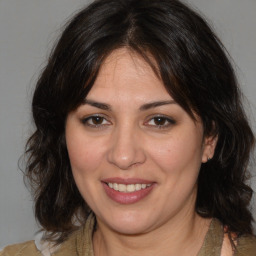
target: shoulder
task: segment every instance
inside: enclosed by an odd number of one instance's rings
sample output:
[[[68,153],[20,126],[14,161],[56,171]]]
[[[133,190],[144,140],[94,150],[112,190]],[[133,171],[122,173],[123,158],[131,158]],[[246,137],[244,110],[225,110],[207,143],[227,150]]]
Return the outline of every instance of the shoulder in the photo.
[[[0,252],[0,256],[32,256],[41,255],[41,254],[37,249],[35,245],[34,241],[28,241],[28,242],[12,245],[6,247],[1,251]]]
[[[90,214],[86,221],[85,225],[80,227],[69,236],[68,239],[59,245],[56,246],[52,243],[46,241],[42,239],[44,233],[38,233],[38,234],[33,241],[29,241],[24,243],[12,245],[6,247],[0,252],[0,256],[65,256],[78,255],[89,256],[93,255],[92,236],[94,228],[95,222],[95,218],[93,214]]]
[[[35,240],[33,240],[26,242],[18,244],[10,245],[4,248],[3,251],[0,251],[0,256],[52,256],[59,255],[64,256],[77,255],[73,253],[76,251],[76,240],[79,235],[81,232],[81,230],[78,231],[73,233],[66,241],[59,245],[56,245],[50,242],[46,241],[42,239],[43,233],[43,232],[38,233],[35,238]]]
[[[66,256],[75,255],[76,249],[76,238],[78,234],[78,232],[76,232],[70,236],[68,240],[67,240],[62,244],[58,246],[53,246],[51,243],[42,241],[40,242],[35,240],[22,243],[18,244],[10,245],[6,247],[1,251],[0,252],[0,256],[59,256],[57,255]]]
[[[256,254],[256,237],[251,235],[246,235],[239,237],[237,241],[237,246],[235,254],[235,256],[255,256]]]

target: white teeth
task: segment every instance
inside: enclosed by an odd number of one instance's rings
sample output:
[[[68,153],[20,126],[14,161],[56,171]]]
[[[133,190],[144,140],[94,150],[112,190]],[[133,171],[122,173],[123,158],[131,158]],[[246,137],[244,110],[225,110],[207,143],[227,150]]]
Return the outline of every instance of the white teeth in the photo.
[[[138,191],[142,189],[146,189],[145,188],[150,186],[153,184],[129,184],[127,185],[123,184],[111,183],[107,183],[109,187],[117,191],[122,192],[131,192]]]
[[[113,184],[113,189],[118,191],[118,184],[116,183]]]
[[[135,187],[136,191],[141,190],[141,184],[136,184]]]
[[[134,184],[130,184],[126,186],[126,191],[129,192],[134,192],[135,190],[135,185]]]
[[[126,192],[126,185],[123,184],[119,184],[118,186],[118,190],[121,192]]]

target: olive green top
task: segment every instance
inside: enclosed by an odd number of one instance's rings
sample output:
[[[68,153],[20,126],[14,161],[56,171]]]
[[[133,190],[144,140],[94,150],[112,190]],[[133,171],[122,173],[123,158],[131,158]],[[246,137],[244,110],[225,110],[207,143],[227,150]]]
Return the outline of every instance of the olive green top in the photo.
[[[90,215],[84,227],[80,229],[71,235],[69,239],[56,248],[52,248],[49,253],[49,250],[43,250],[39,251],[36,246],[34,241],[31,241],[20,244],[8,246],[2,251],[0,252],[0,256],[35,256],[33,255],[44,256],[93,256],[93,252],[92,237],[95,223],[95,219],[93,215]],[[221,250],[224,234],[223,227],[219,221],[215,219],[213,219],[210,226],[205,238],[204,242],[197,256],[221,256]],[[252,236],[241,236],[237,241],[237,247],[234,256],[256,256],[256,237]]]
[[[221,252],[224,235],[224,232],[222,224],[216,219],[213,219],[210,226],[205,238],[203,245],[197,256],[221,256]],[[235,243],[237,244],[236,249],[233,254],[233,256],[256,256],[256,237],[254,236],[240,236]]]

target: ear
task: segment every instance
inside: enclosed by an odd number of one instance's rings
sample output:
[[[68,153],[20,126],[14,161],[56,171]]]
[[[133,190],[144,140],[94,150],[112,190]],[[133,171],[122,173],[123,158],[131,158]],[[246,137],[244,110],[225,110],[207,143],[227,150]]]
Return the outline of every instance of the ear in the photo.
[[[202,163],[206,163],[209,160],[213,158],[214,154],[218,139],[218,138],[217,134],[216,136],[212,136],[206,137],[204,138],[203,147],[202,159]]]

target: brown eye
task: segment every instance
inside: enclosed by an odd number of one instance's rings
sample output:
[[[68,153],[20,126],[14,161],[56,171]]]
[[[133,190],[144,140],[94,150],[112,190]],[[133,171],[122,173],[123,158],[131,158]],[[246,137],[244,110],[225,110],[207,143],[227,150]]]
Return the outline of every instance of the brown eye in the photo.
[[[162,126],[166,124],[167,123],[168,123],[167,119],[162,117],[157,117],[153,118],[155,125],[160,126]]]
[[[168,117],[164,116],[154,116],[156,117],[152,117],[146,124],[148,126],[153,127],[151,128],[156,128],[160,129],[167,128],[170,126],[175,124],[176,122],[172,119]]]
[[[103,126],[109,125],[112,123],[107,120],[107,119],[102,116],[98,115],[93,115],[81,120],[82,123],[87,126],[94,128],[105,127]]]
[[[91,117],[91,123],[94,125],[99,125],[103,123],[104,119],[103,117],[99,116],[93,116],[95,117]]]

